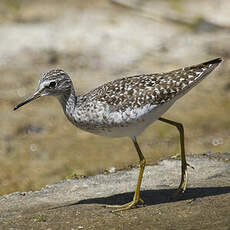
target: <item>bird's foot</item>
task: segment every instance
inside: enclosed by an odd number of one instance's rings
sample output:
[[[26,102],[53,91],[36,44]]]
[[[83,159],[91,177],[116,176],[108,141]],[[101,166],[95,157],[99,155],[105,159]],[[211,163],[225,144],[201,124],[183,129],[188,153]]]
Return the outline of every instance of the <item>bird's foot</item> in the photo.
[[[117,212],[127,210],[133,208],[138,205],[138,203],[144,204],[144,201],[140,198],[133,200],[132,201],[122,205],[106,205],[107,208],[114,208],[116,209],[111,212]]]
[[[188,180],[188,176],[187,167],[189,167],[193,169],[195,168],[189,164],[186,162],[185,162],[182,167],[181,181],[179,186],[178,187],[176,191],[172,196],[172,199],[176,199],[176,198],[180,192],[184,193],[187,187]]]

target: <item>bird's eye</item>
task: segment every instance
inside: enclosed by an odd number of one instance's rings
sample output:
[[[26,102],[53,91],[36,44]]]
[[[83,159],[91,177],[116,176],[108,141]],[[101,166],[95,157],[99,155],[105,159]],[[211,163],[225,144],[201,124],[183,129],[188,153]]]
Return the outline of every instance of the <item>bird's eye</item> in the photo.
[[[50,83],[48,87],[49,88],[54,88],[56,86],[56,82],[54,81],[50,82]]]

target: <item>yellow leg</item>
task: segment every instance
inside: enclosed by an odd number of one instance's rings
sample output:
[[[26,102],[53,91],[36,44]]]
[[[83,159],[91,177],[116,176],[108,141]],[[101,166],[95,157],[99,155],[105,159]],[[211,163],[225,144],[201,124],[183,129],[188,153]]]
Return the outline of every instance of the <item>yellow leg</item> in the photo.
[[[143,174],[146,162],[146,161],[140,149],[135,137],[133,137],[132,140],[134,144],[136,149],[139,156],[140,162],[140,169],[137,184],[135,193],[132,201],[127,203],[123,205],[109,205],[105,207],[115,208],[117,209],[112,211],[115,212],[116,212],[130,209],[134,207],[139,203],[145,204],[144,203],[144,202],[140,197],[140,190]]]
[[[181,181],[179,186],[177,190],[173,196],[174,199],[179,193],[182,190],[183,193],[186,190],[188,179],[187,167],[190,167],[194,169],[193,167],[186,162],[185,150],[184,139],[184,129],[182,124],[180,123],[163,118],[159,118],[160,121],[170,124],[174,126],[179,130],[180,136],[181,154]]]

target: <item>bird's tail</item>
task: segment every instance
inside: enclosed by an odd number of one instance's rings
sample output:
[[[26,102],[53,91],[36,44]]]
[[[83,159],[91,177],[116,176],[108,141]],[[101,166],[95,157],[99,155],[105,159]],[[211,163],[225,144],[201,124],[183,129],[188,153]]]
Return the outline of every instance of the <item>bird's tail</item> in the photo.
[[[175,82],[176,80],[177,90],[178,88],[176,97],[180,97],[186,93],[200,82],[212,72],[223,60],[222,58],[217,58],[200,64],[187,67],[177,70],[170,72],[174,77]]]

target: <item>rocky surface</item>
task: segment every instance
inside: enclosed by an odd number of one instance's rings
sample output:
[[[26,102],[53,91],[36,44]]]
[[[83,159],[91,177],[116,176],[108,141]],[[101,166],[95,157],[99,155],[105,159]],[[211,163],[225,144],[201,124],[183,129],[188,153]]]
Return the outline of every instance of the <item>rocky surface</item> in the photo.
[[[211,229],[229,229],[230,225],[229,212],[230,214],[230,153],[220,154],[209,154],[199,155],[188,155],[188,162],[195,167],[195,170],[189,169],[189,182],[187,191],[179,196],[177,200],[171,200],[170,197],[179,183],[180,177],[180,161],[175,159],[166,159],[153,166],[147,166],[144,175],[141,196],[145,201],[145,205],[134,209],[117,213],[112,213],[110,209],[104,207],[107,204],[122,204],[132,199],[133,193],[137,179],[138,172],[137,168],[129,170],[106,174],[102,174],[86,178],[65,180],[55,184],[48,185],[39,191],[31,192],[18,192],[0,197],[0,222],[1,229],[111,229]]]

